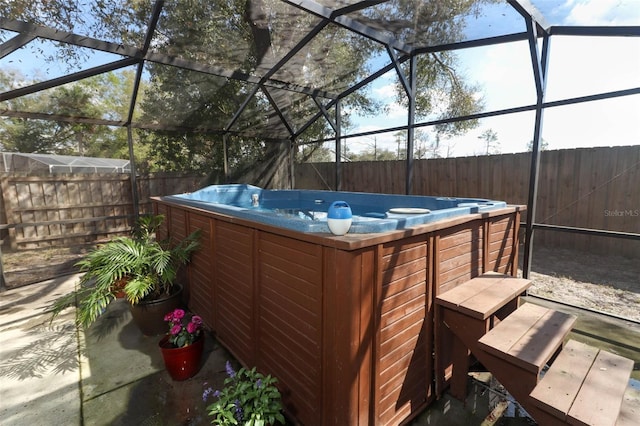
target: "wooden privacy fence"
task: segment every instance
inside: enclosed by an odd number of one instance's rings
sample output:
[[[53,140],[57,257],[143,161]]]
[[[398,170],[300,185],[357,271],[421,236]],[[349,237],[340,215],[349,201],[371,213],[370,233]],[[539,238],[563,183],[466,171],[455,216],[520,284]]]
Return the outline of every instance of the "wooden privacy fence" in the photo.
[[[536,219],[536,223],[636,233],[640,233],[640,146],[624,146],[546,151],[541,152]],[[487,198],[506,201],[511,204],[527,204],[530,172],[530,153],[500,155],[422,160],[415,160],[413,175],[413,194],[424,195]],[[342,190],[352,191],[405,194],[406,165],[405,161],[380,161],[342,163]],[[624,255],[630,257],[640,257],[640,241],[537,230],[534,243],[549,246],[582,249],[595,253]],[[330,189],[335,187],[335,165],[331,163],[308,163],[296,165],[295,186],[301,189]]]
[[[133,222],[133,201],[130,175],[114,174],[48,174],[44,175],[2,174],[0,181],[2,192],[0,215],[2,222],[2,235],[4,250],[9,247],[13,250],[60,246],[69,246],[103,239],[129,231]],[[151,213],[150,197],[192,191],[201,187],[203,176],[168,173],[137,177],[140,213]]]
[[[130,176],[118,174],[81,174],[49,175],[3,174],[1,178],[0,229],[5,248],[19,249],[69,245],[102,239],[130,229],[133,212]],[[536,223],[640,233],[640,146],[543,151],[541,155]],[[414,166],[413,193],[419,195],[475,197],[503,200],[513,204],[526,204],[529,189],[530,153],[426,160],[416,160]],[[342,190],[405,194],[405,161],[343,162]],[[584,249],[596,253],[618,254],[633,257],[640,257],[640,241],[581,235],[538,230],[534,242],[552,246]],[[150,213],[150,196],[194,191],[203,185],[204,177],[182,174],[158,174],[137,178],[141,213]],[[330,189],[334,187],[335,167],[334,163],[308,163],[295,166],[295,187],[303,189]]]

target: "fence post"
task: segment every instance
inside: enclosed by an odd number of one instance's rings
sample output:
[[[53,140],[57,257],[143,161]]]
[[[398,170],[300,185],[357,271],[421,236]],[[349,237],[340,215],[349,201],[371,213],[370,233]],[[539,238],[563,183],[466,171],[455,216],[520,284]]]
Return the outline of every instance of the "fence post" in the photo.
[[[136,173],[134,154],[133,147],[133,140],[131,124],[129,123],[127,126],[128,143],[130,164],[130,173],[132,192],[132,198],[134,217],[134,222],[139,216],[139,200],[137,188]]]
[[[3,262],[1,244],[0,245],[0,292],[7,290],[3,266]]]

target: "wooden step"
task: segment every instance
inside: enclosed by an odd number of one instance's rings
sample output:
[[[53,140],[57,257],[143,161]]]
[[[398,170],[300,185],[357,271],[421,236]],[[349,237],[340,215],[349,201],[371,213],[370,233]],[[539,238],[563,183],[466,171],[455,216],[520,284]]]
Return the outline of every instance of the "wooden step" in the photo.
[[[519,308],[478,340],[478,348],[494,356],[535,374],[539,374],[541,370],[562,345],[576,320],[575,316],[563,313],[529,303],[526,303]]]
[[[623,400],[621,409],[615,426],[636,426],[640,425],[640,389],[636,389],[628,386]]]
[[[531,394],[532,403],[538,407],[570,425],[615,426],[633,366],[633,361],[594,347],[570,340],[564,347],[562,351]]]
[[[470,280],[436,297],[436,304],[462,313],[473,318],[484,320],[510,302],[518,298],[531,284],[530,280],[510,276],[496,273],[487,273]]]

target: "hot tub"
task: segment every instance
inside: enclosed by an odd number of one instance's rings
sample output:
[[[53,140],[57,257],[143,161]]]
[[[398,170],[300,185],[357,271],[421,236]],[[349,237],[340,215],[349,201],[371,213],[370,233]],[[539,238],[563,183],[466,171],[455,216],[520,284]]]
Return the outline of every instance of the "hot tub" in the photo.
[[[428,197],[316,191],[274,191],[243,185],[209,187],[191,194],[152,198],[154,212],[167,217],[158,235],[179,240],[198,228],[202,231],[201,248],[194,254],[186,272],[185,293],[189,308],[200,315],[222,345],[244,365],[278,377],[287,414],[306,425],[398,425],[417,415],[444,389],[451,374],[451,338],[435,316],[435,296],[487,271],[517,274],[519,218],[524,207],[480,199]],[[330,234],[322,217],[333,200],[348,201],[357,217],[352,230],[342,237]],[[428,209],[430,213],[392,213],[396,209]]]
[[[378,233],[401,229],[454,217],[506,207],[506,202],[480,199],[419,196],[308,190],[267,190],[254,186],[242,184],[213,185],[191,193],[164,197],[164,199],[191,206],[302,232],[330,232],[327,223],[327,212],[333,201],[344,201],[348,203],[353,213],[353,221],[349,233]]]

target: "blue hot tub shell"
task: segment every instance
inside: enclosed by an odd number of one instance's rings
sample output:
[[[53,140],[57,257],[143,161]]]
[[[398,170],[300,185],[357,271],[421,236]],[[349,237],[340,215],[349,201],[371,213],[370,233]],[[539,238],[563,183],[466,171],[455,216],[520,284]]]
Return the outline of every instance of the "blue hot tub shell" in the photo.
[[[290,229],[301,232],[322,233],[329,233],[326,217],[330,205],[335,201],[344,201],[348,203],[353,213],[353,220],[349,233],[381,233],[411,227],[467,214],[483,212],[506,207],[506,202],[481,199],[400,195],[352,192],[342,192],[311,190],[268,190],[247,184],[211,185],[194,192],[163,197],[165,200],[228,215]]]

